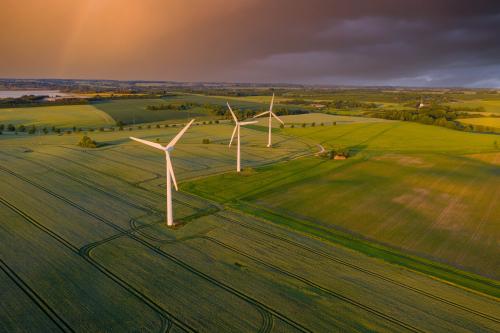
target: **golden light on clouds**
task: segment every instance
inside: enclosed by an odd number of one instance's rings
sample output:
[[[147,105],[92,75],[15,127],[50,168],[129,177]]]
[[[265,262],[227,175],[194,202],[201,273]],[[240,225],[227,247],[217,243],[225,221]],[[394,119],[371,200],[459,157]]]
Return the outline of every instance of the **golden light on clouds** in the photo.
[[[0,0],[0,77],[41,78],[78,78],[152,80],[258,82],[281,82],[345,84],[439,85],[500,85],[500,48],[500,2],[489,1],[443,0],[403,3],[399,0],[292,0]]]

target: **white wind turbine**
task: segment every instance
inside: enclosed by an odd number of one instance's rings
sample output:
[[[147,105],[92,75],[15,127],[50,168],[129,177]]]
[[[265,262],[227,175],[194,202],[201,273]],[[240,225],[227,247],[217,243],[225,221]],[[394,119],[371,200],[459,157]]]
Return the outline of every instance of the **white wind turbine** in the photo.
[[[274,99],[274,92],[271,101],[269,110],[256,115],[253,117],[255,118],[268,114],[269,114],[268,123],[268,142],[267,147],[271,147],[271,138],[272,124],[271,126],[272,121],[272,117],[275,117],[280,123],[284,125],[284,122],[272,111]]]
[[[229,146],[230,147],[233,141],[234,137],[237,131],[237,172],[240,172],[241,168],[240,167],[240,126],[256,123],[258,121],[254,121],[240,122],[235,115],[228,102],[227,101],[227,105],[235,122],[235,127],[233,131]]]
[[[166,146],[162,146],[161,144],[145,140],[140,139],[133,137],[129,138],[144,144],[161,150],[165,152],[166,166],[166,188],[167,192],[166,199],[166,217],[168,226],[173,226],[172,207],[172,203],[171,182],[173,181],[176,191],[178,188],[171,161],[170,154],[173,150],[176,143],[187,130],[193,122],[194,120],[193,118]]]

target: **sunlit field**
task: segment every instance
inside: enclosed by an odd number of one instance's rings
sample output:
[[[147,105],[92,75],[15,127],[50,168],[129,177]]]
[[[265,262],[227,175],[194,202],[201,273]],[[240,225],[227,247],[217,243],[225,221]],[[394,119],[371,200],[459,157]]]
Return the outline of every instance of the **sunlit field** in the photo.
[[[34,125],[40,127],[51,127],[53,126],[67,128],[72,128],[73,126],[86,127],[96,127],[114,125],[115,121],[110,115],[90,105],[71,105],[69,106],[48,106],[36,107],[14,108],[0,108],[0,124],[12,124],[15,126],[21,125],[30,126]]]
[[[3,135],[0,139],[0,172],[4,186],[0,187],[0,213],[2,217],[0,277],[5,288],[2,298],[1,320],[5,329],[98,331],[103,329],[149,331],[328,331],[332,326],[347,331],[494,331],[500,323],[498,301],[482,294],[498,295],[498,286],[494,284],[475,293],[389,262],[311,233],[223,204],[237,197],[248,203],[261,205],[264,209],[310,222],[309,217],[316,215],[327,233],[342,216],[355,216],[355,211],[401,215],[390,234],[393,240],[405,233],[405,224],[412,220],[395,205],[412,205],[412,198],[391,204],[383,183],[392,188],[396,195],[413,193],[413,187],[403,190],[409,175],[415,172],[425,173],[428,163],[445,166],[447,157],[414,157],[377,153],[372,158],[360,155],[341,163],[314,158],[319,143],[330,146],[341,134],[354,145],[382,131],[407,134],[411,128],[398,132],[396,123],[386,122],[284,130],[273,133],[274,148],[266,148],[266,132],[249,128],[242,128],[242,175],[235,175],[235,149],[227,146],[233,128],[229,124],[195,125],[185,134],[172,153],[173,165],[181,187],[220,202],[205,199],[182,190],[174,193],[174,216],[179,226],[174,229],[166,228],[164,220],[164,156],[159,152],[129,140],[128,135],[166,144],[181,127],[88,133],[102,146],[93,150],[76,147],[81,134],[47,135]],[[475,186],[477,180],[496,181],[480,163],[468,159],[461,172],[477,174],[469,186]],[[362,228],[370,236],[380,223],[372,217],[372,228],[362,223],[364,216],[345,228]],[[433,185],[430,197],[443,190],[430,173],[427,178],[419,177],[418,181]],[[381,134],[365,144],[378,151],[386,138]],[[486,138],[477,140],[480,151],[491,151]],[[373,192],[380,191],[370,203],[362,192]],[[474,240],[469,245],[472,258],[479,244]],[[352,200],[353,211],[344,208],[345,200]],[[482,205],[487,205],[493,194],[487,192]],[[348,193],[361,193],[354,203]],[[30,317],[23,317],[21,309],[30,309]],[[348,165],[352,166],[352,175],[345,174]],[[433,145],[429,142],[420,144],[419,149]],[[329,196],[324,195],[325,187],[332,188]],[[455,190],[460,192],[463,185],[458,181]],[[479,240],[487,230],[478,229]],[[451,149],[446,145],[433,151]],[[274,190],[279,183],[282,189],[279,193]],[[470,226],[460,225],[468,233]],[[356,129],[365,136],[354,135]],[[366,170],[359,169],[366,162]]]
[[[309,158],[262,168],[246,178],[228,174],[208,178],[186,185],[187,189],[222,202],[239,200],[300,221],[325,233],[342,231],[405,251],[498,279],[500,275],[498,225],[490,222],[500,219],[496,206],[499,196],[500,181],[495,162],[499,155],[495,143],[497,136],[466,133],[429,126],[396,122],[387,122],[293,129],[286,128],[285,134],[311,139],[327,147],[350,147],[354,156],[345,161],[331,161],[318,158]],[[478,160],[478,156],[495,154],[491,163]]]
[[[493,128],[497,130],[495,131],[500,131],[500,117],[483,117],[481,118],[469,118],[461,120],[461,122],[467,124],[478,125]]]

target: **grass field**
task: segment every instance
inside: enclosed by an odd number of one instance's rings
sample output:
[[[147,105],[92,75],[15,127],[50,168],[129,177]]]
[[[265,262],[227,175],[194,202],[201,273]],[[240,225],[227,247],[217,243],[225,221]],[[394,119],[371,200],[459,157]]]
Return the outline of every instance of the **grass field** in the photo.
[[[274,217],[289,214],[303,220],[297,213],[298,207],[311,216],[322,201],[321,213],[334,218],[320,220],[327,232],[339,215],[336,211],[345,199],[353,203],[352,212],[343,208],[346,215],[361,211],[395,209],[388,201],[389,192],[375,193],[369,203],[368,192],[382,189],[385,183],[398,194],[408,180],[421,181],[433,191],[443,191],[426,165],[433,162],[444,181],[452,176],[459,180],[449,192],[460,191],[465,178],[475,172],[468,186],[498,181],[488,170],[489,161],[496,161],[491,136],[448,131],[435,127],[395,122],[369,122],[325,127],[277,130],[273,136],[274,149],[265,148],[266,136],[261,130],[242,128],[242,165],[253,169],[240,176],[234,175],[236,149],[226,147],[233,127],[225,124],[192,126],[172,152],[173,166],[181,186],[222,202],[239,198],[246,206],[240,210],[181,191],[174,193],[174,217],[181,227],[169,230],[164,224],[164,156],[127,139],[131,136],[167,143],[180,128],[174,128],[90,133],[91,137],[103,145],[95,150],[76,147],[79,135],[24,135],[0,137],[0,297],[0,330],[11,331],[224,331],[241,332],[382,331],[391,332],[454,331],[493,332],[500,327],[500,310],[498,286],[493,280],[487,296],[389,262],[358,249],[311,234],[307,230],[280,224]],[[359,154],[342,164],[312,157],[318,150],[317,143],[333,147],[338,141],[358,147]],[[401,158],[402,151],[381,152],[388,143],[400,140],[402,135],[408,137],[406,154],[418,154],[423,162]],[[483,191],[483,207],[496,196],[487,187]],[[499,235],[489,222],[477,236],[484,241],[483,232]],[[360,191],[359,202],[348,198],[351,191]],[[404,224],[395,218],[398,234],[403,233]],[[335,188],[328,196],[321,195],[328,186]],[[394,149],[403,149],[406,143],[400,141]],[[246,213],[250,205],[259,205],[254,211]],[[297,202],[297,194],[310,205]],[[472,250],[478,246],[474,240],[468,245]],[[203,138],[210,138],[210,144],[202,144]],[[263,209],[271,218],[259,214]],[[362,221],[352,220],[359,227]],[[451,171],[458,165],[463,169]]]
[[[21,108],[0,108],[0,124],[8,124],[29,126],[34,125],[40,127],[51,127],[53,126],[65,128],[70,128],[74,126],[81,127],[96,127],[113,125],[116,123],[111,116],[106,113],[99,110],[90,105],[70,105],[66,106],[29,107]]]
[[[494,117],[482,117],[480,118],[471,118],[461,119],[460,122],[466,124],[479,125],[487,127],[491,127],[500,130],[500,118]]]
[[[316,126],[320,126],[322,122],[325,125],[331,125],[334,123],[339,124],[362,123],[383,122],[387,121],[386,120],[375,118],[371,118],[357,117],[347,116],[333,115],[322,113],[307,113],[309,114],[290,115],[280,116],[279,118],[284,122],[286,126],[293,124],[297,126],[304,124],[310,125],[314,122]],[[262,117],[257,118],[259,125],[264,126],[268,126],[268,117]],[[273,118],[272,123],[272,127],[279,127],[280,123]]]
[[[456,107],[475,108],[480,107],[484,108],[485,113],[486,112],[493,113],[500,113],[500,99],[483,99],[479,100],[464,100],[456,102],[448,103],[449,106]]]
[[[209,116],[208,111],[200,107],[194,108],[188,111],[172,110],[148,110],[145,108],[149,105],[159,105],[173,102],[178,100],[172,100],[169,98],[165,99],[135,99],[113,100],[93,104],[94,107],[104,112],[117,121],[121,121],[130,124],[138,124],[142,123],[163,121],[185,119],[189,117],[205,117]]]
[[[465,133],[428,126],[396,122],[332,126],[323,128],[285,129],[288,134],[311,139],[327,147],[349,147],[356,155],[346,161],[329,161],[318,158],[303,159],[284,164],[268,166],[245,178],[229,174],[203,179],[186,185],[186,189],[222,202],[241,200],[291,218],[301,220],[328,233],[340,230],[384,244],[494,278],[500,278],[499,226],[492,221],[500,221],[500,215],[494,207],[500,198],[500,182],[497,165],[478,161],[477,156],[497,151],[494,147],[496,136]],[[475,152],[475,158],[468,157]]]

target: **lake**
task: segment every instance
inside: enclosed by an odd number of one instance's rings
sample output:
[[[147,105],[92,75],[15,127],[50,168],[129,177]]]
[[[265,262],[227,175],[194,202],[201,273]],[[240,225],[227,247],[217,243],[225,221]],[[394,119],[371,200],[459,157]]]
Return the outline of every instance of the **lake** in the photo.
[[[71,94],[63,93],[57,90],[0,90],[0,98],[18,98],[25,95],[47,96],[51,97],[60,96],[72,96]]]

